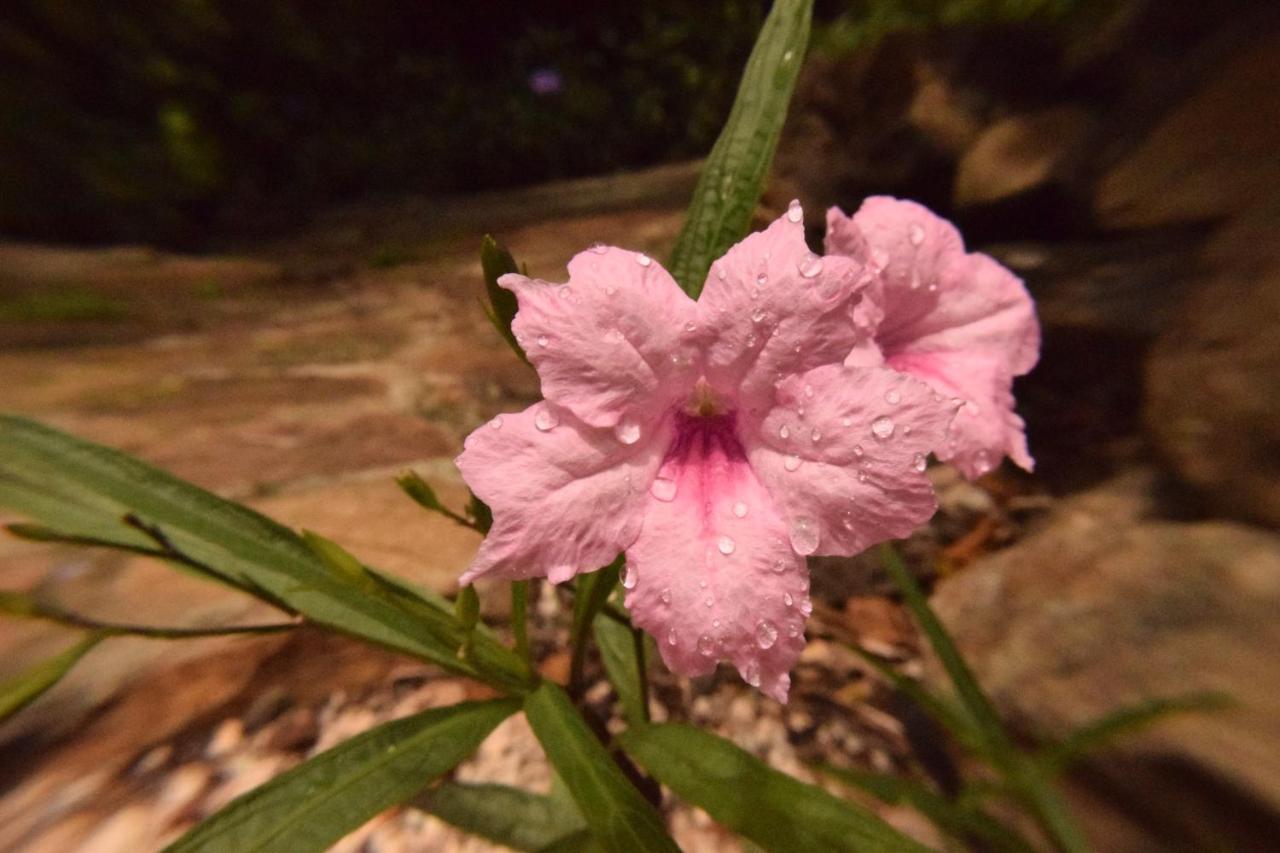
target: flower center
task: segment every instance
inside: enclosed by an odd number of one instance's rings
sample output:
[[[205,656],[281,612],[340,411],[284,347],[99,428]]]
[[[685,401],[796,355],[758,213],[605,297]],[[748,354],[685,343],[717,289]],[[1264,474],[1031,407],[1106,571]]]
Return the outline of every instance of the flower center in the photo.
[[[714,391],[704,377],[699,378],[689,399],[684,409],[685,414],[702,418],[724,416],[726,409],[724,403]]]

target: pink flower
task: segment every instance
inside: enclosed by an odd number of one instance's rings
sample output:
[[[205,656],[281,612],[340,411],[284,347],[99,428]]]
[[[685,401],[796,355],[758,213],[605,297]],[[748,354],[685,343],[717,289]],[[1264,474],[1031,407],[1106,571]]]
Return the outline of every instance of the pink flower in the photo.
[[[936,450],[940,459],[954,463],[971,480],[987,472],[1006,455],[1027,471],[1035,464],[1027,450],[1023,421],[1013,412],[1012,379],[1028,372],[1037,362],[1040,337],[1033,303],[1019,278],[985,254],[967,253],[955,227],[915,202],[872,196],[851,218],[835,207],[828,211],[826,249],[833,254],[865,257],[868,253],[883,270],[882,292],[872,297],[884,314],[874,334],[874,345],[857,349],[849,362],[864,365],[882,364],[924,380],[941,393],[966,401],[951,424],[944,444]]]
[[[692,676],[710,673],[721,659],[733,662],[745,680],[781,702],[787,697],[790,669],[804,645],[804,622],[811,609],[806,554],[856,554],[877,541],[905,535],[931,515],[936,503],[924,471],[924,455],[940,443],[955,407],[925,384],[889,368],[844,365],[850,350],[866,345],[874,311],[865,298],[877,277],[864,256],[819,258],[806,248],[799,207],[737,245],[714,265],[698,302],[687,297],[663,268],[644,254],[597,245],[569,263],[569,282],[559,285],[508,274],[499,282],[520,300],[513,330],[539,373],[545,400],[520,413],[501,415],[472,433],[458,462],[465,481],[494,511],[494,526],[462,580],[545,576],[557,583],[610,562],[620,550],[626,552],[626,603],[636,623],[653,635],[669,669]]]

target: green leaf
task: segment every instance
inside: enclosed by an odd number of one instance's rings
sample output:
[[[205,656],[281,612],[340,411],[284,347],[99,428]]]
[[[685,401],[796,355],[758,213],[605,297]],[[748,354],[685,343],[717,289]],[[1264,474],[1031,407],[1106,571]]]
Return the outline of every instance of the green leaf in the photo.
[[[747,233],[757,201],[763,190],[809,38],[813,0],[775,0],[746,65],[730,115],[702,170],[685,222],[667,267],[690,297],[698,298],[711,263]]]
[[[569,850],[599,850],[575,805],[500,784],[464,784],[447,782],[415,799],[413,804],[454,826],[491,841],[520,851]]]
[[[618,695],[627,722],[633,726],[640,726],[649,722],[649,714],[645,697],[647,674],[644,669],[643,657],[645,647],[641,636],[631,627],[615,618],[611,614],[602,611],[595,617],[593,625],[595,638],[603,664],[610,681]]]
[[[594,618],[607,601],[618,581],[620,570],[624,562],[624,555],[619,555],[612,563],[594,572],[579,575],[575,584],[573,613],[570,631],[571,663],[569,684],[571,692],[580,689],[585,659],[587,638]]]
[[[186,851],[244,853],[251,851],[320,851],[382,811],[407,799],[470,755],[497,725],[520,708],[518,701],[510,699],[461,704],[423,712],[378,726],[319,755],[232,801],[229,805],[185,834],[167,849],[171,853]]]
[[[106,636],[100,633],[94,633],[86,636],[74,645],[54,657],[47,659],[0,684],[0,723],[24,708],[57,683],[84,655]]]
[[[1028,841],[973,805],[964,805],[952,801],[919,783],[901,777],[834,767],[825,765],[817,768],[823,773],[851,786],[865,791],[889,804],[907,804],[929,819],[937,828],[963,842],[983,841],[983,848],[1000,853],[1034,853],[1035,849]]]
[[[491,509],[472,492],[466,510],[467,515],[473,527],[483,534],[487,534],[492,529],[493,517]]]
[[[481,249],[481,261],[488,301],[486,313],[492,324],[522,361],[529,365],[528,358],[516,340],[511,325],[518,309],[518,301],[515,294],[499,285],[498,280],[502,275],[520,272],[510,252],[487,234],[483,239]]]
[[[336,543],[312,531],[304,529],[301,534],[305,543],[322,562],[341,577],[357,585],[367,588],[373,583],[359,560]]]
[[[207,492],[122,453],[65,434],[23,418],[0,415],[0,504],[30,515],[71,535],[115,547],[173,550],[199,569],[311,620],[475,678],[507,691],[524,692],[530,681],[521,661],[487,632],[476,631],[470,655],[464,662],[455,656],[466,635],[452,614],[408,585],[367,569],[360,578],[335,568],[294,532],[254,511]],[[122,518],[142,519],[126,525]]]
[[[659,815],[628,780],[573,706],[562,689],[550,682],[544,682],[524,699],[526,717],[552,765],[563,780],[593,834],[605,849],[618,853],[679,850],[666,833]]]
[[[1175,714],[1222,710],[1232,707],[1233,702],[1226,694],[1211,692],[1170,698],[1152,700],[1121,709],[1083,726],[1058,743],[1049,745],[1040,751],[1036,760],[1050,774],[1060,773],[1089,752],[1109,745],[1120,737],[1137,732]]]
[[[618,739],[624,749],[652,775],[686,801],[699,806],[720,823],[770,851],[816,850],[829,851],[922,851],[927,850],[869,812],[857,808],[812,785],[806,784],[776,770],[724,739],[685,725],[666,724],[628,729]]]
[[[447,508],[439,499],[434,490],[429,484],[413,471],[408,471],[396,477],[396,482],[407,495],[425,509],[442,515],[465,527],[474,527],[473,522]]]

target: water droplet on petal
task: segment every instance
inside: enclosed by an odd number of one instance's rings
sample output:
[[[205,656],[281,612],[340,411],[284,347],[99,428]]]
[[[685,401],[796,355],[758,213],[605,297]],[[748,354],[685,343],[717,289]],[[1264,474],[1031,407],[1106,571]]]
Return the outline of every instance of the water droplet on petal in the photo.
[[[723,554],[727,556],[732,554],[735,551],[736,545],[733,539],[727,535],[725,536],[721,536],[718,542],[718,550]]]
[[[797,261],[797,269],[801,276],[805,278],[813,278],[821,273],[824,265],[823,258],[811,252],[807,252],[802,258]]]
[[[716,628],[720,627],[721,623],[720,619],[716,618],[712,620],[712,625],[715,629]]]
[[[544,405],[539,410],[535,416],[534,425],[539,431],[548,432],[557,426],[559,422],[557,416],[551,409]]]
[[[783,440],[790,438],[790,432],[789,427],[784,423],[779,429],[779,435]]]
[[[862,483],[867,482],[868,476],[866,472],[860,470],[857,474],[857,480]]]
[[[708,596],[704,601],[704,606],[711,609],[714,605],[714,597]]]
[[[925,234],[923,227],[920,224],[912,222],[908,229],[908,238],[912,246],[919,247],[924,242]]]
[[[801,516],[792,520],[789,530],[790,541],[793,548],[798,554],[805,556],[812,554],[816,551],[819,541],[819,531],[817,522],[811,518]]]
[[[785,606],[789,608],[794,605],[794,599],[791,593],[787,592],[788,593],[784,593],[784,602]]]
[[[537,345],[542,348],[547,347],[549,343],[549,338],[545,335],[539,335],[536,340]]]
[[[901,401],[901,393],[896,389],[889,389],[884,396],[885,401],[891,405],[898,405]]]
[[[605,286],[605,294],[608,296],[614,296],[617,292],[617,288],[611,284]]]
[[[895,425],[892,419],[886,416],[880,416],[873,421],[871,425],[871,432],[878,440],[885,440],[891,437],[895,430]]]
[[[764,321],[767,315],[765,311],[758,308],[752,312],[751,319],[753,323],[758,324]]]
[[[852,418],[846,416],[841,419],[841,423],[845,428],[852,426]]]
[[[567,299],[571,298],[573,294],[571,289],[568,285],[560,287],[558,291],[559,296],[563,299]]]
[[[672,599],[672,595],[669,588],[664,588],[660,596],[661,602],[665,605],[669,605]]]
[[[638,582],[638,572],[634,567],[629,564],[624,564],[621,574],[621,584],[624,589],[634,589]]]
[[[753,660],[747,662],[740,671],[745,682],[753,687],[759,687],[761,678],[759,663]]]
[[[925,472],[927,465],[927,461],[925,456],[920,453],[915,453],[912,462],[912,466],[916,472]]]
[[[501,429],[504,423],[502,415],[496,415],[489,423],[489,425],[492,429],[497,430]]]
[[[641,433],[641,429],[638,423],[629,419],[624,419],[618,423],[615,429],[615,435],[622,444],[629,445],[633,445],[639,440]]]
[[[715,646],[713,638],[708,634],[703,633],[698,639],[697,644],[697,650],[699,654],[708,657],[712,656]]]
[[[768,620],[762,620],[757,623],[755,634],[758,646],[762,649],[769,649],[776,643],[778,632],[776,625]]]
[[[614,343],[620,343],[624,341],[625,337],[619,329],[614,328],[607,331],[605,335],[606,342]]]
[[[702,589],[706,589],[708,585],[707,581],[704,579],[699,581],[698,586]]]
[[[715,275],[719,280],[724,281],[727,277],[727,271],[723,262],[717,261],[713,268]]]
[[[746,503],[739,501],[733,505],[732,512],[735,517],[742,518],[748,514],[748,507]]]
[[[684,327],[687,332],[694,332],[697,328],[695,323],[691,322],[687,322]]]
[[[798,455],[792,454],[787,457],[784,462],[784,467],[787,472],[794,472],[801,466],[801,460]]]
[[[767,284],[768,280],[768,276],[766,272],[762,272],[757,275],[756,279],[756,283],[758,287],[763,287]]]
[[[666,639],[668,644],[672,646],[677,646],[677,635],[675,630],[676,629],[672,628],[668,631]]]
[[[798,638],[802,632],[802,627],[800,623],[794,621],[787,624],[787,636],[793,639]]]
[[[864,451],[861,445],[855,445],[853,449],[854,456],[860,458],[864,456]]]
[[[808,384],[803,386],[802,392],[805,397],[810,399],[814,397],[815,392],[812,386]]]
[[[601,242],[595,242],[590,247],[590,251],[598,255],[603,254],[607,252],[607,246]]]
[[[775,574],[783,574],[786,569],[786,562],[782,559],[776,559],[771,567]]]
[[[639,265],[646,268],[650,266],[653,260],[645,253],[636,253],[636,260]]]
[[[888,266],[890,258],[887,252],[882,249],[878,248],[872,250],[871,255],[872,260],[876,267],[883,271]]]
[[[676,496],[678,488],[677,482],[671,478],[659,476],[653,482],[650,487],[650,492],[654,498],[664,502],[671,502]]]
[[[821,439],[822,435],[821,430],[815,427],[811,433],[811,440],[816,443]]]
[[[787,212],[787,219],[793,223],[800,223],[803,218],[803,212],[799,200],[792,200],[789,205]]]
[[[806,592],[809,588],[809,581],[808,577],[802,577],[799,584],[799,590],[802,592]]]

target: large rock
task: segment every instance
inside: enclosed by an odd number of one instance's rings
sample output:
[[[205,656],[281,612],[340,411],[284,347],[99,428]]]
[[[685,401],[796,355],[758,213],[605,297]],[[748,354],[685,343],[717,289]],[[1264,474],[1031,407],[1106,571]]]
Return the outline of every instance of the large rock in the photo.
[[[1079,777],[1087,826],[1101,850],[1261,849],[1280,832],[1280,665],[1280,536],[1224,522],[1178,523],[1149,520],[1155,483],[1150,476],[1128,476],[1064,503],[1040,532],[944,581],[933,603],[1000,710],[1022,730],[1058,736],[1112,711],[1146,699],[1210,690],[1227,692],[1239,705],[1228,712],[1187,714],[1121,742],[1117,750],[1090,763]]]
[[[1203,258],[1210,269],[1206,281],[1190,294],[1149,355],[1146,371],[1146,423],[1159,449],[1181,477],[1202,491],[1215,510],[1274,526],[1280,526],[1280,373],[1280,251],[1273,235],[1280,233],[1280,200],[1237,218],[1211,241]]]

